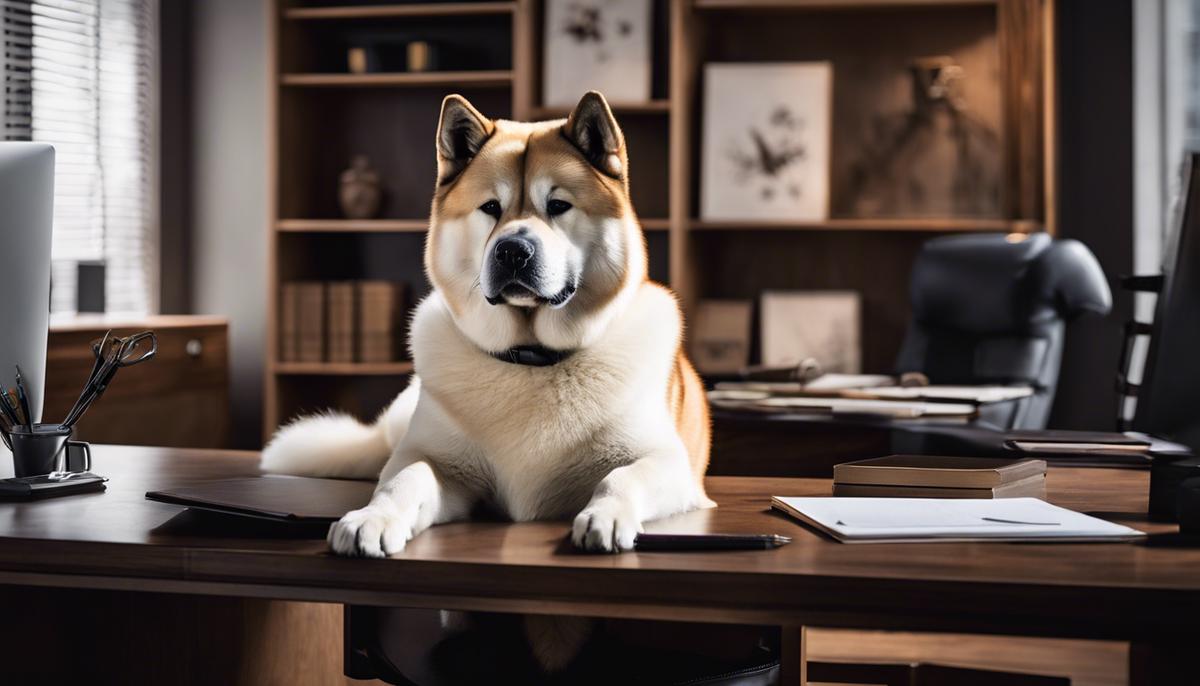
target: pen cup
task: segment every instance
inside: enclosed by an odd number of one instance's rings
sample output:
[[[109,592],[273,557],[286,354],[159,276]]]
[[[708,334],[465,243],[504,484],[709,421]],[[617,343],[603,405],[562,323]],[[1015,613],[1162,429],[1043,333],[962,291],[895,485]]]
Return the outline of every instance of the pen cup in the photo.
[[[90,470],[91,466],[90,446],[86,442],[70,440],[73,428],[55,424],[34,424],[31,431],[23,427],[13,429],[8,436],[13,455],[15,477],[37,476],[57,471],[81,472]]]

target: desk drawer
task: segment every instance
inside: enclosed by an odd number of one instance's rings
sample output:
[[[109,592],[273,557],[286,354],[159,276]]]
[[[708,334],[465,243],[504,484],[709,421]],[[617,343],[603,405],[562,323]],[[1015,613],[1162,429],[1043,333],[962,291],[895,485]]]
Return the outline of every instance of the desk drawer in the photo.
[[[155,358],[139,365],[121,369],[111,386],[77,425],[78,438],[92,442],[180,447],[225,447],[230,421],[228,344],[227,325],[221,324],[178,325],[179,317],[172,317],[173,326],[155,326],[155,318],[148,319],[145,326],[127,326],[114,329],[114,335],[126,335],[140,330],[154,329],[158,337],[158,352]],[[105,328],[82,328],[56,329],[52,327],[48,343],[46,399],[43,416],[46,421],[62,421],[80,393],[93,364],[90,343],[104,335]]]

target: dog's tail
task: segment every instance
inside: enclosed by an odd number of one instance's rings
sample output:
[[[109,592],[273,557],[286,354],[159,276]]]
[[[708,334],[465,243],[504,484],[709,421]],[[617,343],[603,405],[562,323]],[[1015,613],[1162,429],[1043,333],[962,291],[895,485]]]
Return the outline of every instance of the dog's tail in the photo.
[[[278,430],[263,451],[260,466],[266,472],[303,476],[376,480],[395,447],[406,433],[419,395],[419,379],[414,375],[409,385],[369,427],[347,414],[331,412],[299,418]]]

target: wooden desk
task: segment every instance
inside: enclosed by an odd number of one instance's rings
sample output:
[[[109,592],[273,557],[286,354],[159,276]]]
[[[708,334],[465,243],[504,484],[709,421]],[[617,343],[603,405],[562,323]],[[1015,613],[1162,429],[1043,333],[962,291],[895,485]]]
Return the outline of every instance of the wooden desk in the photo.
[[[216,600],[196,602],[194,596],[680,620],[775,624],[791,628],[798,642],[802,626],[921,630],[1134,640],[1138,684],[1181,683],[1182,641],[1200,608],[1200,549],[1121,544],[896,544],[846,545],[834,543],[767,509],[770,494],[821,495],[831,492],[827,479],[710,478],[709,492],[722,507],[651,524],[649,530],[779,533],[794,536],[794,543],[774,551],[720,553],[576,555],[565,543],[568,523],[462,523],[436,527],[416,538],[403,555],[387,560],[340,559],[326,554],[324,541],[264,537],[251,531],[211,530],[172,506],[143,500],[145,490],[257,473],[254,453],[97,446],[95,469],[111,477],[109,492],[26,504],[0,504],[0,584],[22,588],[6,595],[4,606],[10,618],[25,598],[27,622],[54,614],[37,605],[59,597],[76,609],[88,608],[92,592],[125,592],[124,600],[145,593],[159,594],[155,606],[105,612],[91,641],[110,646],[115,619],[125,618],[122,631],[134,631],[137,611],[162,613],[170,598],[191,598],[186,617],[172,624],[203,627],[210,642],[227,620],[242,628],[224,630],[241,642],[235,674],[246,674],[246,661],[272,650],[273,644],[243,627],[246,618]],[[1055,469],[1049,474],[1049,498],[1060,505],[1095,513],[1155,533],[1171,533],[1175,527],[1145,521],[1147,473],[1133,470]],[[2,652],[37,650],[39,643],[4,638]],[[172,623],[151,627],[160,646]],[[88,593],[39,592],[28,588],[87,589]],[[126,632],[118,634],[121,645],[135,643]]]

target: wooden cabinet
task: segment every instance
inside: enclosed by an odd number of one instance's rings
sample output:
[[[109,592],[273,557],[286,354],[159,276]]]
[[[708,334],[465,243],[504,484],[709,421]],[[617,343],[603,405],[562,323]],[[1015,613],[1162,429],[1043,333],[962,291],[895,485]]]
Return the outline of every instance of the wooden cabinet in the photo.
[[[51,321],[48,345],[44,421],[61,421],[75,402],[91,370],[94,359],[90,344],[110,329],[118,336],[152,329],[158,336],[158,353],[153,360],[120,370],[111,386],[77,424],[77,438],[90,442],[157,446],[218,448],[226,446],[230,424],[228,324],[224,318],[208,316],[167,316],[125,317],[80,315]]]

